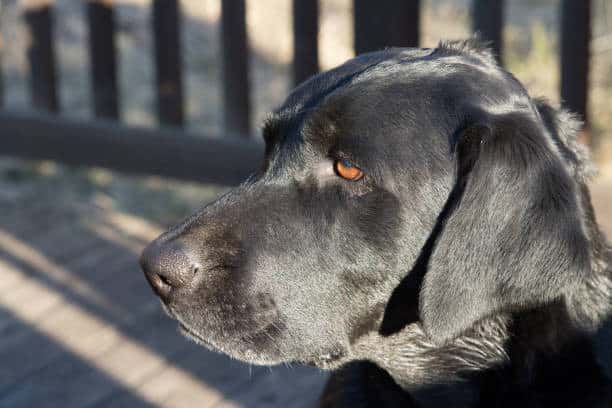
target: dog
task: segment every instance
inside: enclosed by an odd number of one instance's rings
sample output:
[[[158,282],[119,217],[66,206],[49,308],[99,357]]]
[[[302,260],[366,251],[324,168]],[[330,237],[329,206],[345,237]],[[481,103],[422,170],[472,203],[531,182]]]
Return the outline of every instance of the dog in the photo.
[[[144,251],[140,262],[151,285],[185,335],[206,347],[250,363],[268,365],[295,361],[334,371],[320,399],[321,407],[612,407],[612,252],[596,223],[586,183],[594,171],[586,148],[575,141],[581,124],[572,114],[530,96],[518,80],[498,65],[490,50],[476,39],[441,43],[434,49],[388,49],[359,56],[298,86],[266,121],[262,131],[266,146],[263,166],[246,181],[156,239]]]

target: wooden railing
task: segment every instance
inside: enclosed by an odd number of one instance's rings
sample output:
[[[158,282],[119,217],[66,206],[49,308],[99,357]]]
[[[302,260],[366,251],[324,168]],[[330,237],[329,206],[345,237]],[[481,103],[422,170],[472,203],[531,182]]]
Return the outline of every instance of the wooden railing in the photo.
[[[115,13],[112,0],[89,0],[85,2],[89,29],[90,81],[92,89],[92,105],[96,118],[88,121],[78,121],[61,118],[53,34],[53,0],[22,0],[25,9],[24,18],[31,40],[27,51],[30,73],[31,113],[0,111],[0,155],[55,160],[71,164],[103,166],[124,171],[158,174],[177,178],[224,183],[236,183],[257,166],[261,156],[261,144],[250,139],[250,99],[248,34],[245,19],[245,0],[221,0],[221,39],[223,83],[224,139],[195,137],[180,130],[185,122],[180,30],[181,24],[180,2],[176,0],[152,0],[152,6],[157,117],[160,129],[142,129],[121,125],[121,99],[118,88],[115,36]],[[420,0],[353,0],[354,46],[356,54],[392,46],[419,46]],[[590,28],[590,0],[562,0],[560,38],[561,81],[560,92],[564,104],[588,122],[587,112]],[[293,0],[293,82],[298,83],[319,71],[318,50],[319,3],[315,0]],[[490,42],[503,64],[503,0],[472,0],[472,29]],[[0,75],[0,108],[3,100],[2,75]],[[0,37],[0,62],[2,57]]]

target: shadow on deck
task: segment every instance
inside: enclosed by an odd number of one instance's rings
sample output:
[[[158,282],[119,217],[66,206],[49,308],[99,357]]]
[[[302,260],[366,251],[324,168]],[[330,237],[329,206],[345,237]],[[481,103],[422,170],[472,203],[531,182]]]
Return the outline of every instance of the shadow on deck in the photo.
[[[61,203],[18,202],[0,205],[0,363],[0,407],[150,407],[157,406],[180,407],[303,407],[314,406],[326,378],[325,373],[306,367],[278,367],[270,368],[249,366],[197,346],[177,333],[176,324],[164,315],[157,299],[152,293],[138,266],[138,255],[143,246],[161,231],[143,219],[108,208]]]

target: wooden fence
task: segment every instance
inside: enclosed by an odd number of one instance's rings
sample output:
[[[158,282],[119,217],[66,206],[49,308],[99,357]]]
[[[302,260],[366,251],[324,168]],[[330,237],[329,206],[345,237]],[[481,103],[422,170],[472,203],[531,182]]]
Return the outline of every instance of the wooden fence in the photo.
[[[25,21],[31,38],[28,51],[32,113],[17,113],[0,109],[0,155],[52,160],[78,165],[96,165],[124,171],[156,174],[184,179],[232,184],[241,180],[260,163],[262,148],[260,143],[249,138],[250,106],[248,30],[245,23],[245,0],[221,0],[221,24],[224,124],[226,137],[213,139],[188,134],[181,129],[185,122],[180,29],[181,25],[180,0],[152,0],[153,59],[156,75],[156,101],[159,129],[144,129],[120,125],[120,97],[118,89],[115,37],[115,13],[112,0],[84,0],[89,29],[90,81],[92,89],[92,104],[96,119],[88,121],[75,121],[58,116],[61,110],[57,93],[58,83],[53,36],[53,0],[23,0]],[[419,46],[420,0],[353,0],[354,47],[357,54],[390,46]],[[561,97],[567,107],[578,113],[588,122],[587,114],[590,26],[590,0],[562,0],[560,36]],[[296,84],[319,71],[318,42],[319,0],[293,0],[293,79]],[[503,30],[504,0],[472,0],[472,29],[491,42],[494,50],[503,64]],[[0,74],[0,107],[2,107],[2,78]],[[0,62],[2,58],[2,46],[0,41]]]

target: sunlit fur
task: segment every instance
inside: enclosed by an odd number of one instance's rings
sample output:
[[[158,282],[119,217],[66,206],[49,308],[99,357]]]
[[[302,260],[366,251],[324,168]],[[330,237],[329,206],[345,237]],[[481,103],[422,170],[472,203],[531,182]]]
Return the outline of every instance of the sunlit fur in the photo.
[[[571,114],[529,96],[519,81],[498,66],[488,49],[474,40],[459,42],[444,42],[434,49],[391,49],[359,56],[298,86],[268,119],[263,129],[267,152],[260,170],[244,183],[158,238],[157,243],[179,245],[201,268],[191,283],[169,294],[165,306],[181,324],[186,334],[205,346],[255,364],[301,362],[335,370],[321,400],[321,406],[373,407],[390,406],[447,407],[612,407],[612,283],[611,252],[595,221],[586,183],[593,172],[586,150],[575,141],[580,124]],[[333,171],[336,160],[349,160],[365,174],[357,181],[347,181]]]

